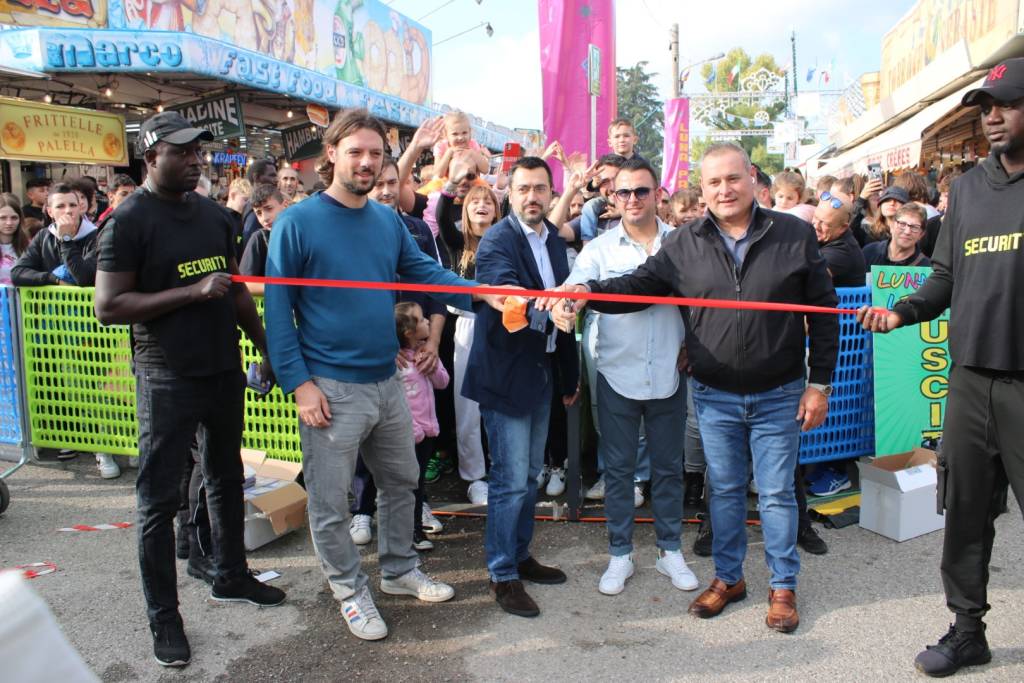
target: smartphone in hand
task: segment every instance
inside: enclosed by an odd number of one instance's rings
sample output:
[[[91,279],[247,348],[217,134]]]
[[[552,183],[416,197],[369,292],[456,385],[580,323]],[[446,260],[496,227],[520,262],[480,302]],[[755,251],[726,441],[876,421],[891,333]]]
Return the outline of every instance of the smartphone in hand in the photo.
[[[255,362],[250,362],[247,372],[247,386],[261,396],[267,395],[271,390],[273,386],[273,382],[264,377],[261,365]]]

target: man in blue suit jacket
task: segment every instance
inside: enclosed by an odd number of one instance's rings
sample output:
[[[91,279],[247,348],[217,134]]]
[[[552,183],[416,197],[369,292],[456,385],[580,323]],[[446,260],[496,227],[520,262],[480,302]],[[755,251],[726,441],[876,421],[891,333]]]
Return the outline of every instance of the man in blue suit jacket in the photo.
[[[462,390],[463,396],[478,402],[487,434],[491,458],[485,548],[492,589],[501,608],[512,614],[528,617],[537,616],[540,610],[524,589],[520,579],[547,584],[565,583],[566,575],[559,569],[543,566],[530,555],[529,547],[533,534],[536,479],[543,462],[553,388],[552,363],[559,363],[563,403],[570,406],[578,396],[579,369],[575,337],[556,329],[545,311],[536,311],[531,303],[527,308],[528,326],[511,334],[503,325],[501,312],[476,305],[476,329]],[[512,167],[510,183],[511,214],[489,229],[479,245],[476,257],[476,280],[489,285],[513,285],[535,290],[547,289],[564,281],[569,273],[565,244],[545,217],[551,200],[552,180],[550,168],[538,157],[524,157]]]

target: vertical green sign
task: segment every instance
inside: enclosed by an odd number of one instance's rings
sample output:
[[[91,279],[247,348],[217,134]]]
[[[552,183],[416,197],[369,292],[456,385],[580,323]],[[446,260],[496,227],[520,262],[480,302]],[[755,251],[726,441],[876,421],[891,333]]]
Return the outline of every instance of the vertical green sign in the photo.
[[[875,430],[876,455],[884,455],[902,452],[920,445],[923,439],[941,436],[945,408],[949,367],[948,336],[949,314],[948,310],[935,320],[901,328],[888,334],[873,335]],[[928,267],[873,266],[871,270],[872,306],[890,309],[900,300],[914,293],[932,272]]]

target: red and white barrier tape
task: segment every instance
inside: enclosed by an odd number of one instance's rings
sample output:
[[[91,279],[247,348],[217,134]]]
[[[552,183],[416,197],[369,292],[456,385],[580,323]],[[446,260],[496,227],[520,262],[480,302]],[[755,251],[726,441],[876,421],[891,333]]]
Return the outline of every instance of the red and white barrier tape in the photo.
[[[102,524],[93,526],[87,525],[75,525],[71,527],[61,528],[57,531],[64,532],[88,532],[121,529],[125,529],[133,526],[133,523],[123,522],[116,522],[118,523],[106,524]]]
[[[45,561],[16,566],[2,571],[20,571],[24,579],[33,579],[44,575],[53,573],[57,571],[57,565],[49,561]]]
[[[663,305],[820,314],[850,315],[858,313],[856,309],[844,309],[786,303],[692,298],[684,297],[586,293],[520,289],[489,286],[466,287],[417,283],[386,282],[301,278],[270,277],[231,275],[232,282],[275,285],[341,288],[453,294],[487,294],[503,296],[518,296],[526,298],[550,298],[627,303]]]

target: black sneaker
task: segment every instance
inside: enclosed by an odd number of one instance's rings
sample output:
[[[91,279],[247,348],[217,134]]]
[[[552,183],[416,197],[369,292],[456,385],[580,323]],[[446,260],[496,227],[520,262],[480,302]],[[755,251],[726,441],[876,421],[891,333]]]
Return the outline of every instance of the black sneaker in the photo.
[[[419,551],[429,551],[434,549],[434,545],[432,541],[426,537],[423,531],[419,530],[415,530],[413,538],[413,548]]]
[[[713,534],[709,515],[707,513],[699,515],[701,520],[697,535],[693,548],[694,553],[703,557],[708,557],[712,555],[712,550]]]
[[[154,657],[159,664],[166,667],[184,667],[190,662],[191,654],[189,643],[185,635],[181,618],[177,617],[174,621],[151,624],[151,632],[153,637]]]
[[[187,565],[187,573],[188,575],[201,580],[212,586],[215,582],[216,574],[216,570],[209,556],[194,556],[189,559]]]
[[[804,550],[809,553],[817,555],[825,555],[828,551],[828,547],[826,543],[817,533],[811,525],[798,531],[797,544]]]
[[[991,661],[991,653],[986,640],[983,623],[981,630],[974,632],[958,631],[955,624],[951,624],[948,632],[934,645],[927,646],[915,659],[915,666],[918,671],[933,677],[943,677],[955,674],[961,667],[985,664]]]
[[[57,459],[61,461],[65,461],[77,458],[80,454],[79,452],[71,449],[60,449],[57,454]]]
[[[249,572],[228,581],[215,580],[210,594],[213,600],[225,602],[246,602],[263,607],[275,606],[284,602],[286,595],[283,590],[267,585],[258,580]]]

